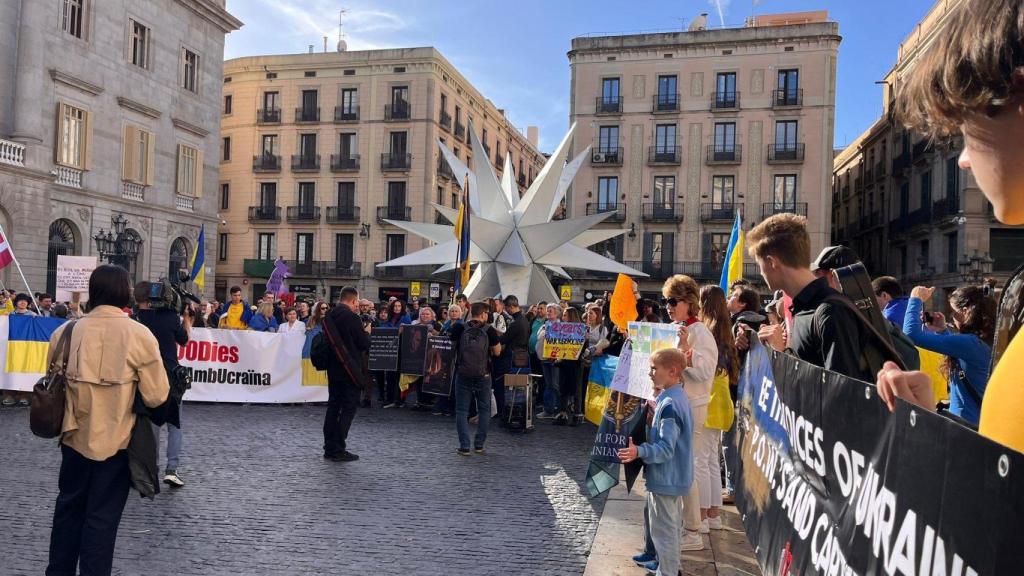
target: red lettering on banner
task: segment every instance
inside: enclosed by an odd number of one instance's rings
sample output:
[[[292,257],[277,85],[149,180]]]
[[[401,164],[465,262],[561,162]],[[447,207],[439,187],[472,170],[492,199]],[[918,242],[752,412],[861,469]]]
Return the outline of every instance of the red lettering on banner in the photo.
[[[178,346],[178,359],[191,361],[227,363],[237,364],[239,360],[238,346],[222,346],[215,342],[201,341],[189,341],[184,347]]]

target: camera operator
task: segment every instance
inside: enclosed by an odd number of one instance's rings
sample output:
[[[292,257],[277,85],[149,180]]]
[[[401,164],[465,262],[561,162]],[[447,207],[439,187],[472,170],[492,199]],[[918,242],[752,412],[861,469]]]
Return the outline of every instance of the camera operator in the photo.
[[[164,482],[173,488],[184,487],[184,482],[177,473],[182,444],[180,396],[184,393],[184,389],[175,386],[174,370],[178,367],[177,345],[184,345],[188,342],[193,321],[191,306],[186,306],[181,316],[174,310],[161,306],[155,306],[150,301],[152,283],[143,281],[136,284],[134,294],[137,305],[136,320],[147,327],[153,334],[158,342],[161,358],[171,384],[171,395],[175,397],[177,408],[177,425],[172,423],[173,417],[168,418],[167,462],[165,469]],[[166,290],[172,289],[167,285]]]

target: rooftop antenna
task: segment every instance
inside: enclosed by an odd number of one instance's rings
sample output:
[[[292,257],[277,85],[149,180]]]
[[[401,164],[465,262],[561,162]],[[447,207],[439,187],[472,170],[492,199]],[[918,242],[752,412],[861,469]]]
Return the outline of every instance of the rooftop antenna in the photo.
[[[337,49],[338,52],[344,52],[347,48],[347,43],[344,38],[343,27],[343,19],[344,15],[348,13],[348,10],[342,7],[339,11],[338,38]]]

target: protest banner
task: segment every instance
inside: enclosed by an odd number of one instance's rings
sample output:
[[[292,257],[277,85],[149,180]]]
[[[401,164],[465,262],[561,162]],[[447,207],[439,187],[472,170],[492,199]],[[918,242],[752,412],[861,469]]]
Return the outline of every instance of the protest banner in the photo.
[[[1024,473],[1024,454],[1010,450],[947,418],[899,400],[892,414],[881,402],[873,385],[832,373],[785,354],[767,350],[754,339],[741,378],[734,448],[738,451],[736,503],[764,574],[935,574],[962,576],[1019,574],[1024,563]]]
[[[587,329],[586,325],[581,323],[561,322],[552,322],[547,327],[543,348],[543,359],[548,360],[575,360],[579,358],[586,339]]]
[[[636,445],[643,443],[645,438],[644,400],[619,392],[615,392],[609,395],[607,403],[602,415],[591,453],[585,483],[589,496],[594,497],[610,489],[618,483],[620,462],[617,453],[618,449],[627,447],[631,437]],[[630,490],[642,467],[642,461],[638,460],[625,465],[627,484],[627,490]]]
[[[452,340],[446,336],[428,336],[427,347],[425,356],[424,375],[421,390],[426,393],[447,396],[451,393],[454,350]]]
[[[649,360],[652,353],[660,349],[676,347],[678,340],[678,326],[671,324],[664,324],[640,322],[628,322],[629,340],[620,353],[619,363],[611,384],[611,389],[649,400],[654,398],[653,388],[649,373]]]
[[[399,364],[401,373],[411,375],[423,375],[426,347],[428,336],[428,325],[405,325],[401,327]]]
[[[77,293],[77,301],[83,303],[88,301],[88,285],[90,276],[97,265],[97,260],[95,256],[76,256],[58,255],[56,266],[56,283],[55,298],[57,302],[70,302],[75,300]]]
[[[399,328],[377,327],[371,329],[368,365],[370,371],[395,371],[398,365],[399,351]]]

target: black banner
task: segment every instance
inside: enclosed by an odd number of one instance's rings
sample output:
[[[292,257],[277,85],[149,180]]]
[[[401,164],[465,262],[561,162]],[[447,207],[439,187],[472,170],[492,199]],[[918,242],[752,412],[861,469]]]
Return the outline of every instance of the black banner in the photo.
[[[402,374],[423,376],[424,370],[425,356],[429,330],[428,325],[403,325],[400,329],[400,355],[399,360],[400,370]]]
[[[763,572],[770,575],[845,574],[884,574],[970,576],[1024,574],[1024,455],[1005,448],[948,419],[901,401],[891,414],[879,399],[874,386],[826,371],[756,344],[750,351],[741,379],[736,438],[738,453],[736,503]]]
[[[427,346],[424,374],[421,390],[426,393],[447,396],[451,393],[454,353],[452,340],[446,336],[429,336]]]
[[[371,329],[370,338],[370,347],[368,357],[368,368],[372,371],[395,371],[398,365],[399,347],[399,328],[376,327]]]

